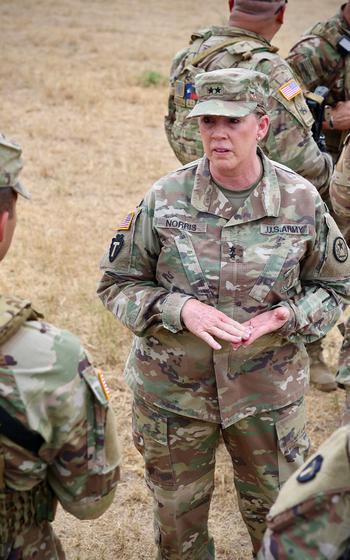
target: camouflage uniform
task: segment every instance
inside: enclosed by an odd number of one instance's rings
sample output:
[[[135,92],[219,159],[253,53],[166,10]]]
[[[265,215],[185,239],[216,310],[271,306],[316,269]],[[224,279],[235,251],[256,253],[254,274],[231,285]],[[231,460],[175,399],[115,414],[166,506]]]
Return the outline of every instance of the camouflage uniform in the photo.
[[[14,441],[7,429],[0,428],[0,557],[6,559],[31,559],[40,553],[40,560],[65,559],[62,548],[51,527],[57,501],[70,513],[81,519],[95,518],[102,514],[112,502],[119,474],[120,455],[116,440],[113,418],[108,402],[108,396],[78,339],[72,334],[41,321],[28,302],[0,296],[0,407],[19,423],[17,428],[20,434],[23,425],[24,437],[28,440],[33,439],[34,444],[30,450]]]
[[[58,500],[65,510],[81,519],[95,518],[102,514],[112,502],[119,477],[120,452],[117,443],[112,412],[108,402],[108,389],[101,373],[97,375],[79,341],[74,335],[42,321],[42,316],[33,310],[29,302],[0,295],[0,559],[5,560],[63,560],[65,556],[61,545],[54,533],[50,522],[54,519]],[[22,167],[21,148],[0,135],[0,203],[4,187],[9,187],[27,199],[30,195],[17,179]]]
[[[324,22],[319,22],[306,32],[302,37],[292,48],[287,58],[288,62],[303,84],[306,90],[312,91],[319,85],[327,86],[330,92],[326,102],[331,106],[335,106],[336,102],[350,100],[350,56],[341,53],[337,45],[338,41],[344,36],[350,38],[350,29],[340,10],[335,16]],[[344,138],[342,131],[334,130],[324,130],[328,150],[332,155],[336,161],[342,148],[342,142]]]
[[[327,102],[330,106],[335,106],[337,102],[350,100],[350,55],[342,54],[337,46],[339,40],[343,37],[350,37],[350,29],[340,9],[335,16],[326,21],[318,23],[308,30],[298,42],[292,48],[287,58],[288,62],[303,83],[306,90],[312,91],[319,85],[327,86],[330,91]],[[344,162],[340,161],[331,180],[330,193],[330,198],[332,213],[348,242],[349,204],[345,199],[350,185],[345,183],[346,177],[343,172]],[[326,366],[321,355],[322,350],[320,342],[310,346],[309,351],[313,357],[312,376],[320,389],[327,387],[336,387],[331,374],[327,373]],[[345,134],[344,131],[334,130],[324,130],[327,148],[336,162],[341,151]],[[342,371],[350,366],[350,322],[346,321],[344,337],[339,366]],[[342,160],[350,159],[345,155]]]
[[[258,560],[290,560],[294,559],[311,560],[345,560],[349,558],[350,548],[350,521],[349,517],[350,499],[350,425],[338,429],[298,471],[285,484],[267,518],[268,528],[265,535],[262,548],[258,555]]]
[[[287,168],[271,161],[259,151],[264,173],[256,188],[237,212],[211,178],[208,159],[204,157],[160,179],[146,195],[143,203],[122,222],[100,264],[104,273],[97,291],[104,304],[135,336],[125,370],[126,380],[134,393],[133,431],[135,443],[145,460],[147,482],[154,495],[158,559],[202,560],[214,558],[214,546],[207,527],[208,511],[214,484],[215,451],[221,432],[232,459],[241,511],[256,551],[261,541],[267,511],[285,478],[302,463],[308,444],[305,428],[303,397],[308,385],[307,359],[304,344],[325,334],[340,316],[342,302],[349,301],[350,287],[348,250],[332,218],[327,214],[320,196],[310,183]],[[229,343],[222,342],[222,350],[215,351],[186,329],[181,322],[181,308],[190,297],[215,307],[240,323],[276,306],[284,305],[291,311],[291,318],[278,332],[260,338],[251,346],[234,351]],[[238,87],[249,92],[241,80]],[[216,90],[221,95],[222,83]]]
[[[300,88],[294,80],[291,69],[266,39],[254,32],[230,26],[222,27],[215,26],[192,34],[190,47],[182,50],[175,57],[171,68],[170,79],[169,111],[164,123],[169,142],[175,154],[182,163],[190,162],[204,155],[197,123],[184,120],[197,99],[193,86],[193,76],[197,73],[225,68],[238,67],[252,69],[268,75],[271,89],[268,110],[271,121],[269,133],[260,144],[265,153],[272,159],[286,165],[312,182],[323,196],[326,197],[333,166],[330,156],[320,151],[311,134],[313,119]],[[289,83],[294,89],[289,91]]]

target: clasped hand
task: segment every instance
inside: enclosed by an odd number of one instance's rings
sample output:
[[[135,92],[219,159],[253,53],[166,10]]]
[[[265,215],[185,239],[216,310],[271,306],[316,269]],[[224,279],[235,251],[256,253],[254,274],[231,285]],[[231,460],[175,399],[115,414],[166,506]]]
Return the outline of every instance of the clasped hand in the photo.
[[[230,342],[235,350],[242,346],[248,346],[260,337],[281,328],[290,317],[290,311],[285,307],[281,307],[268,311],[262,313],[242,324],[232,319],[220,311],[213,307],[203,303],[195,299],[188,299],[184,305],[181,312],[181,317],[184,324],[188,330],[208,344],[212,348],[215,350],[221,349],[221,345],[217,342],[216,338]]]

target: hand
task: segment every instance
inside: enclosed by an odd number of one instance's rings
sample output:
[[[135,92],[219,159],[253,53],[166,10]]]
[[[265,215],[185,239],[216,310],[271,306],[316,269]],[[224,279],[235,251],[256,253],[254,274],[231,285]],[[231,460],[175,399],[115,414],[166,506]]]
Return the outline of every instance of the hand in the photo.
[[[241,346],[247,347],[263,335],[273,332],[279,329],[287,322],[290,317],[290,311],[285,307],[277,307],[279,308],[264,312],[245,322],[242,326],[250,326],[251,330],[249,338],[240,342],[232,344],[234,350],[237,350]]]
[[[233,343],[238,343],[243,340],[247,340],[249,336],[250,330],[248,325],[244,326],[230,318],[220,311],[213,307],[203,303],[195,299],[188,299],[184,305],[181,312],[181,318],[187,329],[195,335],[205,341],[209,346],[215,350],[221,349],[221,345],[214,339],[214,336],[220,339]]]
[[[339,101],[331,110],[331,114],[333,122],[333,129],[339,130],[350,130],[350,101]],[[323,128],[327,130],[331,130],[332,128],[330,127],[328,122],[324,121]]]

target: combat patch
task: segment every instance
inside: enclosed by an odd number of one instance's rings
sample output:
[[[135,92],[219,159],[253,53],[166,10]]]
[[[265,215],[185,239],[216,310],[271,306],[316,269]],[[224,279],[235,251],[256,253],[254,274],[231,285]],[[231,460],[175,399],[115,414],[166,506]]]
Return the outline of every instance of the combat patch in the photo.
[[[278,91],[283,95],[283,97],[289,101],[298,95],[302,93],[302,91],[298,83],[293,79],[291,79],[280,87]]]
[[[155,218],[154,222],[155,226],[162,228],[171,228],[183,230],[188,232],[197,233],[207,232],[207,224],[200,222],[191,222],[179,219],[180,218]]]
[[[309,235],[310,231],[310,228],[308,224],[277,224],[273,225],[267,224],[261,224],[260,229],[260,233],[264,235],[282,234],[305,235]]]
[[[348,248],[345,241],[342,237],[338,236],[339,237],[336,237],[333,243],[333,252],[334,256],[338,261],[342,263],[346,261],[348,257]]]
[[[318,454],[304,467],[297,477],[297,481],[301,483],[305,483],[310,481],[314,479],[321,468],[323,461],[323,456],[320,454]]]
[[[121,250],[124,244],[124,234],[118,234],[114,237],[113,237],[110,245],[109,252],[109,261],[112,263],[114,261]]]

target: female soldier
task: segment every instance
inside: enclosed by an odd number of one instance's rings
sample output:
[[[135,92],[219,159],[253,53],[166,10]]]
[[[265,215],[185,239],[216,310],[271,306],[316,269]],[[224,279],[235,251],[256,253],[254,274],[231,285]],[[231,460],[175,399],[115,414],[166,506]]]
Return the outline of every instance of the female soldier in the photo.
[[[158,559],[205,560],[214,558],[214,546],[207,527],[209,507],[214,485],[215,453],[221,433],[232,460],[240,510],[252,540],[254,553],[258,550],[265,527],[265,516],[283,482],[303,461],[309,443],[306,434],[303,396],[308,385],[308,361],[304,344],[325,334],[338,320],[343,302],[349,302],[350,284],[347,246],[316,190],[310,183],[287,168],[267,159],[256,144],[268,131],[269,119],[265,110],[269,93],[267,76],[253,71],[235,68],[203,73],[196,78],[196,95],[199,100],[188,117],[198,117],[205,153],[204,157],[160,179],[151,189],[140,206],[123,221],[102,262],[103,275],[98,292],[106,307],[136,335],[126,367],[126,381],[134,392],[133,431],[135,445],[144,457],[147,483],[153,493]]]

